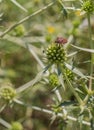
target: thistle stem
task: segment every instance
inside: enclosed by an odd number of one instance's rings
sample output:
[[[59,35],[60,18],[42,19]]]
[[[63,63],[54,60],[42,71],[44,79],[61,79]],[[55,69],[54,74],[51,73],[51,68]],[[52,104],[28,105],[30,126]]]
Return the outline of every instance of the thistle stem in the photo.
[[[93,49],[92,36],[91,24],[90,19],[90,14],[88,12],[87,16],[88,22],[88,26],[89,36],[90,48]],[[94,56],[94,54],[91,53],[91,59],[90,72],[90,76],[92,77],[93,71],[93,64],[94,60],[93,62]],[[92,90],[92,78],[91,79],[90,77],[89,85],[89,89]]]
[[[83,102],[81,98],[79,97],[78,92],[77,94],[74,88],[71,83],[67,77],[67,75],[65,75],[66,81],[68,85],[68,86],[70,89],[72,93],[73,93],[77,100],[80,105],[84,103]]]
[[[15,102],[16,103],[17,103],[24,106],[32,108],[34,110],[39,111],[43,113],[51,115],[51,116],[55,114],[52,110],[45,109],[37,106],[34,106],[28,105],[21,101],[16,99]],[[77,121],[78,119],[74,117],[67,115],[67,119],[73,121]],[[84,121],[83,119],[82,123],[88,126],[90,126],[90,122]],[[63,117],[65,115],[62,113],[57,113],[57,117]]]
[[[59,101],[60,103],[62,100],[62,98],[58,89],[57,91],[56,89],[55,94],[56,94]],[[63,106],[63,110],[62,110],[64,114],[65,117],[67,117],[67,112]]]
[[[47,9],[48,8],[52,6],[55,2],[52,2],[42,8],[33,13],[28,16],[27,16],[21,20],[11,26],[2,33],[0,34],[0,38],[4,37],[5,35],[19,25],[23,23],[33,17],[40,13],[41,13]]]
[[[1,124],[7,128],[10,129],[11,127],[11,125],[7,122],[1,118],[0,119],[0,124]]]

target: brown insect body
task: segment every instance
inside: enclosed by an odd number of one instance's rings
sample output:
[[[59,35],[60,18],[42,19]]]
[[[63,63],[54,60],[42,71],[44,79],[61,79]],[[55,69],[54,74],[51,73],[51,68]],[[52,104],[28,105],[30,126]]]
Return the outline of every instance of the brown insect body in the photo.
[[[67,43],[67,39],[66,39],[62,37],[57,37],[55,41],[55,43],[63,44]]]

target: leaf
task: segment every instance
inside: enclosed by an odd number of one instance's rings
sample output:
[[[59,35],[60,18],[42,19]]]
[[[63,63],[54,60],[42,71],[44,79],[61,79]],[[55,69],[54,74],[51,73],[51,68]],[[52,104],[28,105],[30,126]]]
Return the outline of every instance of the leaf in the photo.
[[[14,102],[20,105],[26,106],[27,105],[23,102],[17,99],[14,99]]]
[[[0,113],[5,109],[6,105],[5,103],[0,109]]]
[[[79,76],[83,78],[87,79],[85,75],[78,70],[77,68],[72,68],[74,67],[70,65],[66,63],[65,62],[65,66],[73,72]]]
[[[1,18],[3,15],[3,13],[1,13],[0,16]]]
[[[80,123],[80,128],[82,128],[82,124],[83,126],[82,122],[84,118],[84,115],[82,114],[80,114],[77,121]]]
[[[77,49],[88,52],[93,53],[94,53],[94,49],[92,49],[82,48],[71,44],[71,46]]]
[[[94,130],[94,120],[92,119],[91,118],[90,123],[91,130]]]
[[[11,2],[21,9],[26,12],[28,12],[24,7],[15,0],[11,0]]]
[[[59,81],[65,91],[65,87],[62,74],[61,68],[59,67],[62,67],[58,65],[57,68],[58,75]]]
[[[19,49],[23,49],[21,47],[15,44],[14,46],[13,42],[3,39],[1,39],[0,42],[0,51],[4,53],[5,54],[13,53],[17,53],[17,52],[21,50]]]
[[[60,103],[58,107],[63,106],[75,105],[77,103],[74,101],[65,101],[61,103]]]
[[[62,11],[63,9],[63,14],[66,19],[68,16],[67,10],[63,7]]]
[[[84,94],[80,89],[76,88],[75,90],[80,93],[83,94]]]
[[[33,49],[33,45],[31,49],[31,45],[30,47],[29,44],[26,44],[27,46],[27,48],[34,57],[41,67],[44,68],[45,67],[43,63],[35,52],[34,47]]]
[[[36,77],[32,80],[23,85],[18,88],[17,89],[18,94],[19,93],[24,91],[30,87],[35,85],[35,84],[41,80],[44,74],[44,70],[42,70],[42,71],[38,73]]]
[[[67,57],[71,57],[77,54],[79,51],[75,51],[75,52],[68,54]]]
[[[62,75],[62,74],[60,74],[59,76],[58,74],[59,81],[65,91],[65,89],[64,81]]]
[[[9,129],[11,128],[11,125],[7,122],[1,118],[0,119],[0,124],[1,124],[5,127]]]
[[[68,14],[66,8],[64,6],[62,1],[60,0],[57,1],[61,4],[62,8],[62,12],[65,18],[67,18]]]
[[[52,65],[53,64],[48,64],[44,69],[43,73],[45,73]]]

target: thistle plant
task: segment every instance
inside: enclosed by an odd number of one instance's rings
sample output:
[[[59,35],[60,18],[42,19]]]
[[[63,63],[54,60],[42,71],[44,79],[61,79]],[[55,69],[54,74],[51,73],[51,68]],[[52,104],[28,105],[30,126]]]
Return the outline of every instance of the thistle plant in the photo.
[[[48,123],[46,128],[39,128],[43,125],[41,125],[35,120],[36,116],[39,116],[38,121],[42,122],[41,121],[42,117],[40,118],[39,114],[36,114],[37,111],[44,113],[43,116],[47,114],[51,117],[51,126],[55,121],[57,125],[58,123],[57,129],[64,130],[76,129],[79,130],[94,130],[94,66],[94,56],[93,33],[94,24],[91,26],[91,20],[93,19],[94,9],[94,0],[77,0],[79,1],[71,0],[57,0],[50,3],[42,7],[47,1],[43,1],[42,5],[41,5],[42,0],[37,3],[41,8],[36,11],[35,10],[39,7],[35,7],[36,1],[30,1],[30,5],[32,5],[32,9],[34,8],[34,13],[31,9],[28,15],[22,19],[21,19],[14,24],[10,26],[11,21],[9,21],[7,30],[4,26],[6,22],[2,22],[3,26],[2,32],[0,34],[1,42],[0,47],[0,53],[2,49],[9,53],[13,54],[13,57],[8,57],[8,54],[4,60],[1,54],[0,57],[0,62],[3,66],[0,66],[0,81],[9,78],[13,82],[16,87],[15,88],[11,85],[7,83],[0,84],[0,113],[2,114],[2,118],[0,118],[0,124],[4,126],[8,130],[39,129],[48,129]],[[34,31],[30,20],[32,19],[32,22],[37,21],[39,15],[42,19],[46,19],[42,21],[42,29],[39,25],[39,28],[35,27]],[[21,11],[28,12],[29,10],[21,5],[16,1],[10,0],[17,8],[21,9]],[[88,25],[85,31],[81,32],[80,27],[83,23]],[[22,48],[15,52],[17,48],[15,47],[12,49],[13,44],[18,44],[16,45],[25,48],[22,52]],[[54,22],[53,26],[50,26],[50,23],[47,19],[48,14]],[[7,116],[7,111],[11,111],[9,119]],[[11,69],[16,72],[13,78],[13,73],[11,74]],[[27,50],[30,59],[28,60],[26,52]],[[49,26],[48,31],[43,30],[47,27],[45,26]],[[10,47],[11,49],[8,50],[8,46],[10,43],[12,44]],[[40,60],[46,57],[46,62]],[[40,29],[39,32],[43,32],[41,35],[36,30]],[[24,6],[28,7],[29,4],[25,3]],[[42,53],[41,49],[45,49],[44,53]],[[50,12],[46,15],[44,15],[47,11]],[[56,14],[61,14],[58,18]],[[2,44],[7,45],[2,48]],[[19,122],[14,120],[18,118]],[[27,24],[22,25],[25,21]],[[2,15],[0,15],[0,19],[2,19]],[[8,70],[8,66],[10,66],[10,70]],[[37,123],[38,127],[34,127]],[[31,67],[30,62],[33,62]],[[20,97],[16,98],[17,94]],[[4,130],[3,129],[0,125],[0,129]],[[53,129],[57,130],[53,126],[52,130]],[[60,19],[62,16],[64,19]],[[60,23],[56,22],[60,20]],[[44,108],[40,107],[44,105]],[[42,14],[43,10],[45,13]],[[45,31],[45,36],[44,38],[44,33]],[[29,83],[27,81],[30,79]],[[19,110],[20,106],[22,108]],[[34,113],[34,118],[32,117]],[[21,125],[20,121],[23,123]],[[17,57],[16,55],[20,55]],[[40,105],[39,107],[37,103]],[[36,17],[33,19],[31,18]],[[9,58],[9,60],[6,59]]]

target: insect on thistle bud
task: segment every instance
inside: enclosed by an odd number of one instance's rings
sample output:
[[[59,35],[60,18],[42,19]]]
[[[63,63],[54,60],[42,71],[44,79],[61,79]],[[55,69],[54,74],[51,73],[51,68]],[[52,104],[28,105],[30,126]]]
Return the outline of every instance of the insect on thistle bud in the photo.
[[[63,44],[67,43],[67,39],[66,39],[62,37],[57,37],[55,41],[55,43],[62,44]]]

